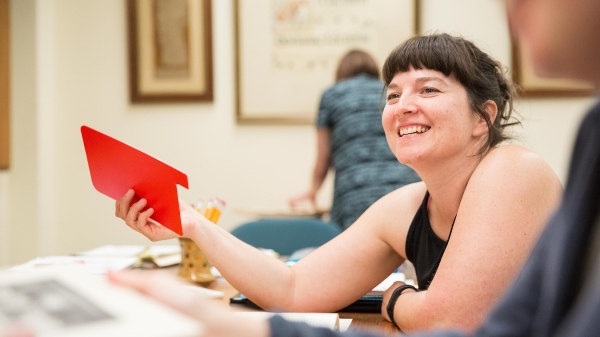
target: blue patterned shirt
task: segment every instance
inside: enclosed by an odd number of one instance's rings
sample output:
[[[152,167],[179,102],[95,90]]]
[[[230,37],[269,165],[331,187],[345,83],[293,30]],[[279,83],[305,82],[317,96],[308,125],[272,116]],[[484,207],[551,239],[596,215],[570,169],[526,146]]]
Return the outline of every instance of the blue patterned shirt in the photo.
[[[334,198],[331,213],[331,221],[344,228],[348,227],[372,204],[383,196],[400,187],[420,180],[417,174],[410,168],[398,162],[387,143],[382,125],[380,109],[384,107],[384,84],[376,78],[362,74],[339,82],[324,92],[321,99],[317,121],[317,127],[330,129],[331,135],[332,165],[335,171]]]

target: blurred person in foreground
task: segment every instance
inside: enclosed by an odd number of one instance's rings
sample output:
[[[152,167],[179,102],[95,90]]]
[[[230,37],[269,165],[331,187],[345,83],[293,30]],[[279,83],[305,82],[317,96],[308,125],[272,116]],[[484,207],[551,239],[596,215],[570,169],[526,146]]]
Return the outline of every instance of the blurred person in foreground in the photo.
[[[345,229],[355,222],[364,211],[383,196],[403,186],[420,180],[417,174],[409,167],[400,163],[389,148],[381,121],[381,109],[385,104],[383,97],[384,85],[379,79],[379,71],[375,61],[369,54],[359,50],[351,50],[343,56],[338,65],[336,73],[336,83],[324,92],[321,98],[317,120],[317,155],[312,177],[311,185],[308,191],[290,200],[290,207],[296,209],[307,201],[317,211],[316,196],[331,167],[335,170],[333,201],[330,216],[332,222]]]
[[[600,190],[600,104],[596,104],[582,122],[573,152],[566,189],[560,207],[550,221],[516,281],[479,328],[470,334],[477,336],[598,336],[600,329],[600,222],[599,216]],[[507,0],[511,29],[528,45],[536,72],[545,77],[566,77],[600,83],[600,0]],[[213,319],[208,314],[198,318],[215,332],[212,336],[334,336],[338,333],[312,328],[275,318],[265,322],[243,322],[247,328],[243,334],[225,330],[233,328]],[[170,285],[160,289],[147,284],[146,279],[130,274],[110,275],[114,281],[149,293],[165,302],[193,315],[200,306],[204,311],[214,307],[201,302],[186,306],[178,305],[177,299],[160,295],[178,287]],[[456,330],[448,331],[423,332],[417,336],[464,336],[469,334]],[[344,336],[372,336],[361,332],[347,332]],[[229,317],[227,313],[220,313],[218,317]]]

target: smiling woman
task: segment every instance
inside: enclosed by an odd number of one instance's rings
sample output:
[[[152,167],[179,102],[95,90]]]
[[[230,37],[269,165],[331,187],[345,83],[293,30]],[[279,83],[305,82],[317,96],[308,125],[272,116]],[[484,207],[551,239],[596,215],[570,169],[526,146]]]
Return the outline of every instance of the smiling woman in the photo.
[[[193,239],[227,280],[256,304],[268,309],[317,312],[336,311],[350,304],[369,291],[408,258],[415,266],[419,290],[398,282],[385,292],[382,315],[405,331],[450,327],[471,330],[480,323],[517,274],[529,253],[548,216],[560,199],[561,187],[556,175],[540,157],[519,146],[498,146],[506,137],[502,131],[511,124],[512,86],[504,75],[501,66],[471,43],[461,38],[441,34],[413,38],[396,48],[388,58],[383,68],[387,99],[382,119],[388,144],[398,160],[415,170],[424,181],[402,187],[379,199],[349,228],[290,268],[240,241],[183,204],[181,212],[184,236]],[[148,219],[152,214],[152,209],[140,213],[146,204],[144,199],[132,205],[133,192],[116,202],[117,214],[128,226],[153,240],[171,239],[175,234]],[[271,321],[272,336],[285,335],[285,325]]]
[[[388,108],[397,106],[400,96],[397,92],[404,92],[399,86],[399,81],[405,84],[410,70],[435,70],[431,72],[423,71],[413,79],[413,85],[406,90],[414,89],[418,91],[419,97],[436,97],[447,91],[463,91],[467,96],[469,106],[474,113],[485,121],[487,136],[483,139],[478,154],[483,154],[490,148],[510,138],[503,133],[504,128],[520,123],[512,120],[512,99],[515,95],[514,87],[506,78],[503,73],[502,65],[476,47],[472,42],[459,38],[454,38],[446,34],[440,34],[410,40],[397,48],[392,52],[384,66],[383,73],[384,80],[388,88]],[[446,53],[440,53],[439,50],[446,50]],[[459,57],[463,55],[472,57]]]

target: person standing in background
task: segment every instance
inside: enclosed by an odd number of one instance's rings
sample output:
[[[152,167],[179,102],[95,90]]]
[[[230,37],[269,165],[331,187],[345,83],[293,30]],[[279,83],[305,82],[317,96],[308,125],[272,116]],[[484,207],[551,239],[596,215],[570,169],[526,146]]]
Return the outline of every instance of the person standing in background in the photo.
[[[330,220],[345,229],[355,222],[365,210],[381,197],[403,186],[420,180],[419,176],[410,168],[400,163],[391,151],[386,140],[381,120],[381,109],[385,104],[383,97],[384,84],[379,80],[379,71],[375,61],[369,54],[359,50],[351,50],[340,59],[336,74],[336,83],[323,93],[320,103],[317,121],[317,155],[310,190],[290,200],[290,207],[295,208],[300,204],[308,200],[316,210],[316,196],[331,166],[335,171],[334,194]]]

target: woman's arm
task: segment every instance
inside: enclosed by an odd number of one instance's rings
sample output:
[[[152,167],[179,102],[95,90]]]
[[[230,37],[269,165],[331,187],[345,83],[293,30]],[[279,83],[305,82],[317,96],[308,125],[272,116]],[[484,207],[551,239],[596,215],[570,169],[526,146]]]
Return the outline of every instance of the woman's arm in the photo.
[[[317,131],[317,158],[313,172],[312,183],[312,190],[316,193],[320,188],[327,175],[329,168],[331,165],[331,133],[330,129],[324,128],[318,128]]]
[[[224,230],[216,226],[198,226],[198,230],[192,238],[206,254],[208,258],[231,284],[261,307],[289,311],[307,311],[322,312],[335,311],[350,304],[369,291],[402,263],[404,259],[389,245],[388,240],[404,241],[406,234],[399,228],[404,218],[408,224],[413,217],[405,214],[414,214],[418,203],[414,206],[415,210],[403,212],[396,199],[414,192],[409,188],[390,198],[384,198],[370,207],[349,229],[319,248],[290,268],[279,261],[268,257],[257,250],[243,243]],[[387,237],[385,227],[391,227],[390,218],[397,229],[397,234],[392,237]],[[411,204],[405,202],[405,211]]]
[[[394,312],[395,320],[403,331],[445,327],[459,327],[470,330],[480,324],[503,292],[512,282],[523,265],[549,216],[559,201],[562,189],[559,181],[553,171],[541,158],[527,150],[514,146],[504,146],[491,151],[483,160],[473,174],[464,193],[448,245],[435,277],[427,291],[417,292],[405,291],[397,300]]]
[[[315,337],[377,337],[383,336],[357,331],[350,331],[343,333],[335,332],[329,329],[311,327],[306,324],[286,321],[277,316],[272,318],[268,321],[249,319],[235,315],[229,311],[222,308],[214,303],[209,302],[197,294],[192,294],[173,279],[165,275],[151,274],[128,271],[111,272],[107,276],[113,283],[130,288],[155,299],[195,319],[202,324],[202,331],[198,335],[216,337],[257,337],[280,336]],[[14,337],[35,336],[32,332],[28,334],[19,333],[15,332],[4,337]]]
[[[184,235],[195,241],[208,258],[235,288],[264,308],[292,311],[335,311],[351,303],[369,291],[403,262],[403,258],[396,251],[402,252],[408,227],[424,193],[424,184],[418,183],[402,188],[381,199],[373,205],[347,230],[290,268],[283,263],[266,255],[236,238],[226,231],[208,221],[185,203],[180,203]],[[153,240],[165,239],[170,235],[166,229],[148,221],[146,212],[138,215],[144,204],[128,206],[133,195],[128,195],[117,202],[117,216],[125,218],[128,225]]]
[[[326,128],[317,128],[317,156],[315,165],[312,176],[311,188],[307,192],[289,200],[290,206],[295,207],[300,202],[308,199],[316,210],[316,195],[327,175],[329,168],[331,165],[331,145],[330,141],[331,133],[330,129]]]

